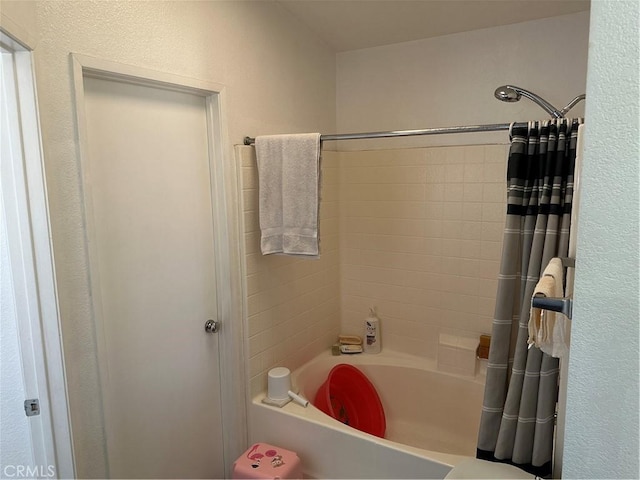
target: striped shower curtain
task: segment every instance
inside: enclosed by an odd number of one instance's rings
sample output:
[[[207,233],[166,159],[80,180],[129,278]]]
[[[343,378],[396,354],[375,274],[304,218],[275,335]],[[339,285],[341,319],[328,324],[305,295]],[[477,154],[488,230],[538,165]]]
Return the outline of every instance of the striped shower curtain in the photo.
[[[512,128],[512,138],[508,162],[508,174],[507,213],[499,278],[477,452],[477,458],[510,463],[541,477],[551,476],[556,405],[558,394],[559,360],[548,356],[535,347],[527,348],[528,324],[533,290],[542,272],[552,257],[567,256],[568,248],[578,125],[582,121],[564,119],[559,121],[531,122],[528,126]]]

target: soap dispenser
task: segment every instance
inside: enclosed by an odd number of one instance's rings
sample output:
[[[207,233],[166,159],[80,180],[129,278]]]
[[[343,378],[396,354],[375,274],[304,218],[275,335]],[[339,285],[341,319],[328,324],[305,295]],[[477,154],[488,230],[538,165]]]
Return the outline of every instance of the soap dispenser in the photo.
[[[365,353],[380,353],[381,349],[380,321],[376,314],[375,307],[370,307],[369,315],[365,320],[365,327],[363,349]]]

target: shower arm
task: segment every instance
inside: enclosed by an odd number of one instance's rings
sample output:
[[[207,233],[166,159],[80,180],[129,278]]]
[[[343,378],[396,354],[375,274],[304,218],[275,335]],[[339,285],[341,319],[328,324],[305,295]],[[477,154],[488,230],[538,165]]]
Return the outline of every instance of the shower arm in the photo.
[[[537,104],[542,108],[548,113],[556,118],[561,118],[564,116],[563,113],[556,108],[551,104],[539,96],[527,90],[517,87],[509,85],[508,88],[511,88],[517,92],[524,97],[527,98]]]
[[[577,96],[568,103],[565,107],[560,110],[541,97],[534,93],[523,88],[511,85],[506,85],[496,90],[496,97],[498,90],[509,89],[517,94],[527,98],[537,104],[548,113],[556,118],[564,118],[565,114],[579,102],[587,97],[583,94]],[[498,99],[505,101],[515,101],[519,100],[519,96],[516,98],[507,99],[503,97]]]
[[[583,100],[585,100],[586,96],[585,94],[582,94],[577,96],[568,103],[560,112],[563,116],[570,110],[578,103]]]

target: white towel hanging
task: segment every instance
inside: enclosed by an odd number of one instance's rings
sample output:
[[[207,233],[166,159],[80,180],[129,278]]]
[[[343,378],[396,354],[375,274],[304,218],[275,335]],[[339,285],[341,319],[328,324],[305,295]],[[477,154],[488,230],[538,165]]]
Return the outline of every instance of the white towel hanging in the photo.
[[[317,257],[319,253],[319,225],[320,133],[304,134],[263,136],[257,137],[255,142],[259,176],[259,211],[261,234],[261,249],[263,254],[284,254]]]

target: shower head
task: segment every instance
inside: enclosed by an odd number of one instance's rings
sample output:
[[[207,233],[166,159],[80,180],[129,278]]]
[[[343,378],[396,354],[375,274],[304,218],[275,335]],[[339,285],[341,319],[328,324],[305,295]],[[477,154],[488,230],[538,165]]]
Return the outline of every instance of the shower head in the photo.
[[[520,100],[522,96],[523,96],[533,101],[555,118],[563,118],[565,112],[556,108],[548,102],[532,92],[516,86],[508,85],[504,85],[497,88],[494,93],[495,97],[501,101],[510,102],[516,102]]]
[[[499,87],[495,90],[494,95],[497,99],[506,102],[516,102],[520,100],[521,96],[513,87],[506,85]]]
[[[499,87],[495,90],[494,95],[497,99],[506,102],[518,102],[523,96],[534,102],[555,118],[564,118],[565,114],[578,103],[587,97],[583,94],[577,96],[573,99],[563,108],[559,110],[548,102],[532,92],[516,86],[508,85],[504,85]]]

